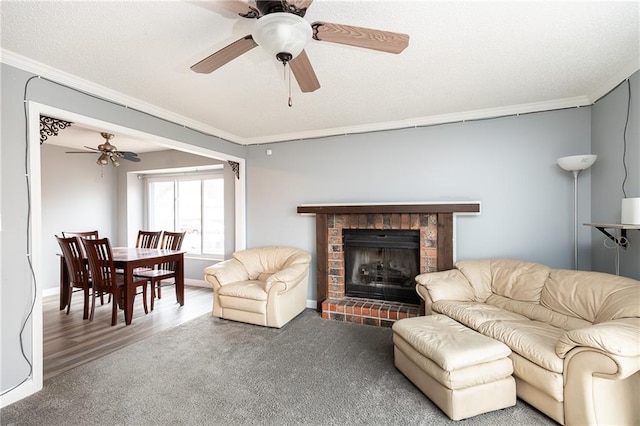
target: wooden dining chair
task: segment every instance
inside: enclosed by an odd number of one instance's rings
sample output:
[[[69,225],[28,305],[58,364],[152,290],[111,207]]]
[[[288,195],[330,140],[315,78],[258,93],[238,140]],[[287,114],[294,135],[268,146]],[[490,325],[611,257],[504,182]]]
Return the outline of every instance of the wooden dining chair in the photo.
[[[151,285],[151,310],[154,310],[154,303],[157,290],[157,297],[161,299],[161,293],[162,281],[171,278],[175,278],[175,262],[166,262],[155,266],[153,269],[138,271],[135,272],[135,276],[138,277],[147,279]],[[185,236],[185,232],[174,232],[164,231],[160,247],[161,249],[180,250]]]
[[[89,318],[89,294],[92,287],[92,281],[86,266],[86,260],[83,247],[80,241],[76,236],[64,237],[60,237],[56,235],[56,238],[60,246],[68,273],[69,279],[69,287],[67,302],[67,316],[70,312],[71,302],[74,287],[80,289],[84,292],[84,300],[83,319]]]
[[[148,231],[140,230],[137,237],[136,242],[136,248],[158,248],[162,232],[163,231]]]
[[[116,272],[112,254],[111,246],[108,238],[99,238],[94,240],[88,239],[82,239],[88,259],[92,278],[93,288],[93,297],[89,319],[93,320],[95,310],[96,298],[96,292],[103,292],[108,293],[114,297],[111,298],[112,308],[112,316],[111,325],[114,326],[117,322],[117,309],[119,304],[123,304],[125,287],[124,277]],[[134,287],[143,287],[143,303],[145,314],[148,313],[146,290],[147,284],[147,280],[141,279],[137,281],[134,276]]]
[[[76,237],[86,239],[95,239],[99,238],[99,233],[97,229],[92,231],[76,231],[70,232],[66,231],[62,231],[63,237]],[[85,259],[87,258],[85,250],[84,245],[80,243],[80,247],[82,251],[82,254]],[[101,304],[105,304],[102,292],[100,295]]]

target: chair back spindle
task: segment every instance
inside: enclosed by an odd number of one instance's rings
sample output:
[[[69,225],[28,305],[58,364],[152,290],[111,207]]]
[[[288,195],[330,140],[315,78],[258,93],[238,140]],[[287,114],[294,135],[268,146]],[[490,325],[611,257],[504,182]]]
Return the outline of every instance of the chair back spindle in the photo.
[[[137,237],[136,242],[136,248],[158,248],[162,231],[148,231],[140,230]]]
[[[176,232],[164,231],[162,238],[161,247],[162,249],[179,250],[181,249],[185,234],[185,232]],[[157,269],[161,269],[175,271],[175,262],[166,262],[159,265]]]

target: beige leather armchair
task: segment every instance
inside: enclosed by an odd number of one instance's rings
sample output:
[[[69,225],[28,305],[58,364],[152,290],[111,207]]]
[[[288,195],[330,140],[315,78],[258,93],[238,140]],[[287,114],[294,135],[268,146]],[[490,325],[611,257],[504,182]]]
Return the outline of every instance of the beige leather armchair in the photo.
[[[242,322],[271,327],[280,328],[304,310],[306,306],[310,260],[310,253],[291,247],[272,246],[255,248],[234,252],[233,258],[213,265],[204,270],[205,279],[213,288],[213,316]]]

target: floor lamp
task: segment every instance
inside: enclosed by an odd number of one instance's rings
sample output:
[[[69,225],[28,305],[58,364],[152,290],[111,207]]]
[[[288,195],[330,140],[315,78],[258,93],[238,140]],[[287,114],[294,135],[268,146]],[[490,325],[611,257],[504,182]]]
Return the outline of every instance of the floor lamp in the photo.
[[[577,184],[579,175],[581,171],[587,169],[593,165],[597,158],[597,155],[576,155],[572,156],[569,156],[558,158],[556,163],[563,169],[572,172],[574,179],[574,265],[574,269],[578,270],[578,186]]]

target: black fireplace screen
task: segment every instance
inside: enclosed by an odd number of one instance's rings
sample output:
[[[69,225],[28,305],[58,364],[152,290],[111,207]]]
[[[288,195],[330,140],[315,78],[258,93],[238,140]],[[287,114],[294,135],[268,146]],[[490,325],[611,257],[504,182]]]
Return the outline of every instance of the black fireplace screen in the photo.
[[[415,304],[419,304],[419,298],[415,290],[415,277],[419,272],[419,231],[407,230],[357,230],[344,229],[343,234],[345,265],[345,295],[349,297],[359,297]]]

